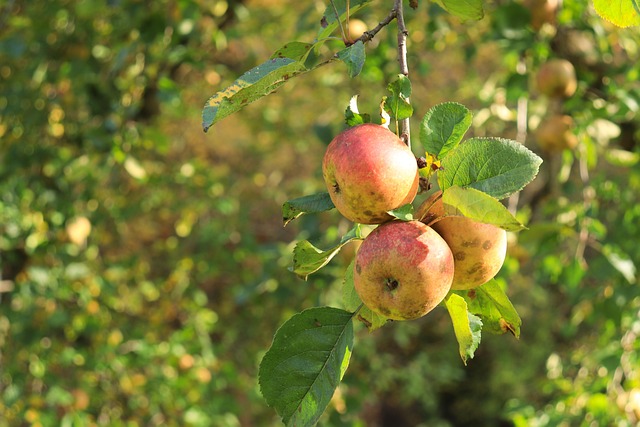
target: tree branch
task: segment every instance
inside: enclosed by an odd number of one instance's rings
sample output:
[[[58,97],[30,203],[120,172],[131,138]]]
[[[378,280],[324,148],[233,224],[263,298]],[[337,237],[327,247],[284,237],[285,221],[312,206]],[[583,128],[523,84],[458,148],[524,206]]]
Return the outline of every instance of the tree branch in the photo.
[[[378,32],[382,30],[386,26],[390,24],[397,16],[397,11],[394,7],[390,12],[376,27],[369,31],[364,32],[360,37],[355,40],[350,44],[354,44],[358,41],[362,41],[364,43],[371,41]]]
[[[397,14],[398,30],[397,40],[398,46],[398,60],[400,68],[400,73],[408,77],[409,73],[407,58],[407,45],[406,47],[408,32],[404,21],[403,4],[403,0],[394,0],[394,8]],[[401,139],[411,148],[410,133],[410,121],[408,118],[401,121]]]

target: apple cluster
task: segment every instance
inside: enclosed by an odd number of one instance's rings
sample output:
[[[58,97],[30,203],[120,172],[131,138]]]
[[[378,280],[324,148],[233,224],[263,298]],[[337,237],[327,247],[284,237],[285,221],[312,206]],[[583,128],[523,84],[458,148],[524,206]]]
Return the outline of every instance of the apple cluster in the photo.
[[[405,221],[396,219],[388,213],[413,202],[418,192],[419,172],[416,159],[409,147],[391,131],[380,125],[368,123],[352,127],[337,135],[328,146],[322,165],[323,176],[331,198],[338,211],[349,220],[360,223],[378,225],[364,240],[358,250],[354,263],[354,287],[362,302],[375,313],[394,320],[409,320],[422,317],[440,304],[450,291],[476,288],[493,278],[502,266],[506,253],[506,232],[498,227],[477,222],[465,217],[446,216],[439,191],[421,204],[414,215],[415,220]]]
[[[578,139],[573,131],[575,124],[572,117],[561,112],[561,107],[564,100],[574,95],[577,88],[577,81],[575,69],[571,62],[565,59],[555,58],[543,63],[536,75],[536,82],[539,92],[549,98],[551,103],[548,113],[539,124],[535,134],[537,142],[541,149],[549,153],[556,153],[566,149],[574,149],[578,143]]]

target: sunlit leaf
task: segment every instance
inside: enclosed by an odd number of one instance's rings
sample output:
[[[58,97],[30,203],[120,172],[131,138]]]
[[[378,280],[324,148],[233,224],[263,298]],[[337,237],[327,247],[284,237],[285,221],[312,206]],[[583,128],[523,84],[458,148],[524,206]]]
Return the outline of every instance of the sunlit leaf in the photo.
[[[491,224],[509,231],[518,231],[527,228],[517,220],[505,206],[496,199],[481,191],[471,188],[465,188],[454,186],[446,189],[442,194],[442,201],[444,209],[446,215],[463,216],[484,223]]]
[[[285,226],[290,222],[304,214],[317,213],[329,210],[335,207],[328,192],[322,192],[324,193],[313,194],[290,200],[284,203],[282,209],[283,222]]]
[[[458,145],[471,125],[472,119],[472,114],[466,107],[461,104],[450,102],[445,102],[437,105],[431,108],[425,115],[421,123],[420,132],[420,140],[425,151],[436,159],[442,159],[452,149]]]
[[[308,71],[304,64],[289,58],[274,58],[248,71],[239,78],[230,86],[212,96],[206,103],[203,109],[202,116],[203,121],[202,125],[205,132],[214,124],[252,102],[271,93],[292,77]]]
[[[479,20],[484,17],[483,2],[482,0],[432,0],[435,2],[448,12],[464,21],[469,20]]]
[[[287,426],[311,426],[315,425],[329,403],[348,366],[353,347],[353,313],[330,307],[315,307],[294,315],[279,328],[274,337],[273,343],[263,358],[259,370],[259,382],[262,394],[269,405],[275,409]]]
[[[444,190],[452,186],[471,187],[482,191],[498,199],[502,199],[520,190],[531,181],[537,175],[542,159],[530,150],[515,141],[499,138],[472,138],[459,145],[448,154],[442,161],[442,169],[438,173],[438,181],[440,188]]]
[[[385,325],[389,319],[372,311],[366,306],[364,306],[355,289],[354,282],[354,261],[352,261],[345,272],[343,287],[343,303],[346,310],[349,311],[354,312],[360,308],[357,315],[358,320],[362,321],[370,331],[377,329]]]
[[[617,26],[622,28],[640,25],[640,0],[593,0],[593,6],[599,16]]]
[[[459,352],[465,366],[468,360],[474,357],[475,351],[479,346],[481,339],[482,322],[479,318],[468,312],[467,304],[464,298],[454,293],[450,293],[445,299],[444,302],[452,321],[455,335],[459,345]]]
[[[482,319],[484,325],[484,329],[490,332],[500,334],[507,332],[511,333],[517,338],[519,338],[522,321],[507,295],[496,280],[492,279],[478,288],[468,291],[459,291],[465,294],[469,311]]]

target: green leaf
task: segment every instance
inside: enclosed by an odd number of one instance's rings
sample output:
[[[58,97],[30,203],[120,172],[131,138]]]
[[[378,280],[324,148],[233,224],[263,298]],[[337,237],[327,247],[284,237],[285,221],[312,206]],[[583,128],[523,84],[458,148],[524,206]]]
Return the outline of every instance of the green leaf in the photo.
[[[426,153],[430,154],[439,160],[445,157],[447,153],[458,145],[467,131],[470,127],[472,122],[472,113],[466,107],[461,104],[452,102],[445,102],[437,105],[431,108],[425,115],[422,121],[420,131],[420,139]]]
[[[317,213],[330,210],[335,207],[328,192],[321,193],[305,196],[288,201],[283,204],[282,211],[284,227],[293,220],[304,214]]]
[[[484,192],[497,199],[502,199],[520,190],[535,178],[538,172],[542,159],[522,145],[515,141],[499,138],[472,138],[461,144],[450,152],[441,162],[442,169],[438,173],[438,184],[443,191],[452,186],[471,187]]]
[[[324,39],[330,36],[338,26],[339,22],[343,22],[347,16],[347,8],[348,10],[350,16],[354,14],[369,4],[373,0],[335,0],[332,2],[327,2],[327,6],[321,22],[322,27],[318,33],[317,39]],[[338,13],[338,17],[336,17],[336,9]],[[348,9],[346,4],[349,4]]]
[[[315,307],[294,315],[279,328],[274,337],[273,343],[263,358],[259,370],[259,382],[262,394],[268,404],[274,408],[287,426],[311,426],[315,425],[329,403],[348,366],[353,347],[353,313],[330,307]]]
[[[612,266],[631,284],[636,283],[636,267],[632,259],[615,245],[607,244],[602,247],[602,253]]]
[[[517,338],[519,338],[522,321],[508,297],[501,286],[495,279],[491,279],[490,281],[475,289],[464,291],[470,312],[478,316],[482,319],[485,329],[493,333],[502,334],[506,332],[510,332]]]
[[[278,59],[287,58],[291,59],[295,61],[303,62],[309,53],[317,44],[306,43],[297,41],[295,41],[286,44],[275,52],[272,55],[270,59]]]
[[[345,272],[343,287],[343,303],[347,311],[355,312],[359,307],[358,315],[358,319],[364,323],[370,332],[380,328],[386,324],[389,319],[372,311],[366,306],[364,306],[355,289],[354,282],[354,261],[352,261]]]
[[[455,335],[459,345],[459,352],[463,362],[466,366],[468,360],[474,357],[475,351],[480,344],[481,336],[482,322],[479,318],[468,312],[467,304],[464,298],[454,293],[450,293],[445,299],[444,302],[452,321]]]
[[[442,195],[442,199],[445,215],[463,216],[474,220],[483,223],[491,224],[509,231],[518,231],[526,228],[509,211],[505,206],[496,199],[481,191],[471,188],[465,188],[454,186],[446,189]]]
[[[349,105],[345,111],[345,123],[349,126],[355,126],[360,124],[372,122],[369,114],[360,114],[357,104],[358,95],[354,95],[350,100]]]
[[[484,17],[483,2],[482,0],[432,0],[435,2],[445,10],[448,12],[464,21],[469,20],[479,20]]]
[[[398,219],[405,221],[409,221],[413,220],[413,206],[410,204],[406,204],[394,210],[387,212],[392,216]]]
[[[354,44],[342,50],[337,53],[339,59],[344,62],[347,66],[348,73],[349,77],[353,78],[357,76],[361,71],[365,62],[366,57],[364,45],[363,41],[359,41]]]
[[[293,251],[293,265],[291,269],[294,273],[306,280],[309,275],[317,271],[326,265],[339,251],[343,246],[353,240],[362,239],[360,225],[356,224],[341,240],[339,244],[325,251],[319,249],[306,240],[299,241],[296,245]]]
[[[202,125],[205,132],[214,124],[252,102],[273,92],[290,78],[308,71],[304,64],[298,61],[286,57],[271,59],[248,71],[239,78],[230,86],[212,96],[206,103],[203,109],[202,116],[203,121]]]
[[[411,94],[411,84],[409,78],[403,75],[398,75],[398,79],[388,84],[388,90],[393,94],[387,98],[384,105],[385,111],[389,114],[391,118],[399,121],[410,117],[413,113],[413,108],[409,101]]]
[[[594,8],[601,17],[619,27],[625,28],[626,27],[640,25],[640,1],[636,0],[594,0],[593,2]]]

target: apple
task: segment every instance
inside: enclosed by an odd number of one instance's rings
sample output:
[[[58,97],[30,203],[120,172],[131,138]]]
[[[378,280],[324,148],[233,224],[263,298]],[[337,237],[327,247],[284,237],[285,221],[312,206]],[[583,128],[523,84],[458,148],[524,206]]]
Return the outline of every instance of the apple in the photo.
[[[431,227],[441,236],[451,249],[454,259],[454,275],[452,285],[452,290],[461,290],[477,288],[494,277],[502,267],[505,259],[507,247],[507,235],[506,231],[496,226],[479,222],[463,216],[445,216],[444,206],[441,198],[432,197],[424,202],[416,211],[416,218],[424,217],[423,221],[432,222]],[[423,212],[428,209],[428,213]]]
[[[535,132],[535,136],[538,144],[542,150],[551,153],[559,152],[565,149],[574,149],[578,144],[578,137],[573,133],[574,125],[574,121],[571,116],[559,114],[554,114],[544,118],[538,126]]]
[[[454,264],[453,255],[446,243],[433,229],[418,221],[402,221],[396,220],[380,225],[365,238],[356,255],[354,267],[354,285],[357,293],[364,304],[374,312],[393,320],[409,320],[421,317],[435,308],[444,298],[450,290],[454,274]]]
[[[325,153],[322,165],[323,177],[328,189],[331,199],[339,212],[349,220],[364,224],[378,224],[393,219],[387,212],[412,202],[418,191],[419,177],[416,159],[409,147],[392,132],[380,125],[368,123],[358,125],[343,131],[332,140]]]
[[[531,23],[533,28],[537,31],[545,24],[555,25],[556,21],[556,16],[559,4],[559,0],[529,0],[525,2],[531,13]]]
[[[572,96],[575,92],[577,88],[577,80],[574,66],[568,60],[556,58],[548,61],[541,65],[536,75],[536,81],[538,89],[541,93],[549,97],[556,98],[566,98]]]
[[[368,29],[366,23],[359,19],[353,19],[353,18],[348,21],[348,32],[351,42],[355,41],[363,35]]]

